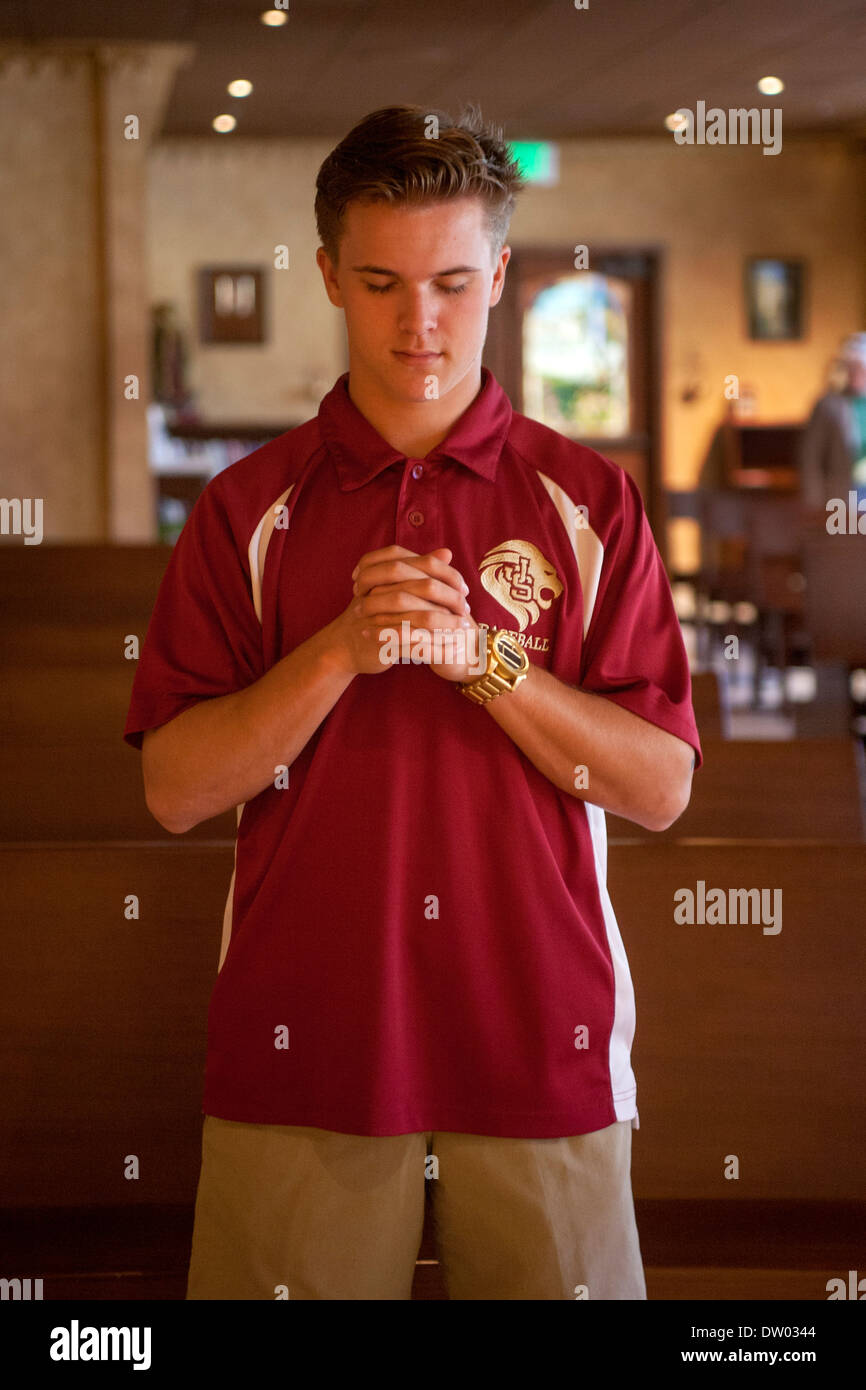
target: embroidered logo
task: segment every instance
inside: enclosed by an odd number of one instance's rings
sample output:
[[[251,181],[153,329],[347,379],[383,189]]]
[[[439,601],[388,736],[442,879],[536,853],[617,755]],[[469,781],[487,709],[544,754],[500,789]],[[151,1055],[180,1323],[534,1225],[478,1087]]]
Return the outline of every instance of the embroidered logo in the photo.
[[[537,622],[543,609],[549,609],[554,600],[563,593],[563,586],[554,567],[534,544],[523,540],[511,539],[498,545],[486,553],[479,568],[481,583],[487,591],[518,623],[520,632]]]

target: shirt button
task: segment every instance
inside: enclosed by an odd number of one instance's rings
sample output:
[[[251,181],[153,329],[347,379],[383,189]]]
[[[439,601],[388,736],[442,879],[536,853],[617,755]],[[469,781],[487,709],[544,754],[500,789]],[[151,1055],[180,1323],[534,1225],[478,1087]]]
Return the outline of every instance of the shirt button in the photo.
[[[416,479],[420,478],[423,472],[423,465],[420,463],[416,463],[412,469],[412,477]]]
[[[415,526],[419,526],[423,524],[424,520],[424,516],[423,513],[417,510],[413,510],[408,514],[408,518],[411,524]]]

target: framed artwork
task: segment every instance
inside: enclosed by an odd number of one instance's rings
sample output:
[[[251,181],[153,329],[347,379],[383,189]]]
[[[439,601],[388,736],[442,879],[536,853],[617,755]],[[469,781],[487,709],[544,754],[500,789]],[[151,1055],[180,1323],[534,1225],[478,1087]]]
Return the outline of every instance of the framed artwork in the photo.
[[[775,258],[747,258],[745,270],[745,296],[749,338],[754,340],[781,341],[802,338],[804,333],[804,292],[805,266],[802,261],[788,261]]]
[[[223,266],[203,268],[198,271],[199,291],[199,334],[202,343],[217,344],[262,344],[265,340],[264,295],[264,270],[260,267]]]

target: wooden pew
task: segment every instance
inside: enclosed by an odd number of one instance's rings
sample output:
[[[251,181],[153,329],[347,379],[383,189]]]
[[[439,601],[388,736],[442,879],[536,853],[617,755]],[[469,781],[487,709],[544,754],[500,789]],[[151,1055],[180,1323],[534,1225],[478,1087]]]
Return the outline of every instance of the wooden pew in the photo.
[[[0,651],[4,665],[115,665],[123,660],[124,640],[131,632],[143,640],[164,571],[172,552],[170,547],[157,545],[43,545],[31,547],[0,545]]]
[[[816,659],[853,666],[866,665],[866,535],[830,535],[822,528],[806,535],[803,548],[805,579],[805,619]]]
[[[118,729],[113,741],[16,743],[0,746],[0,840],[8,842],[61,841],[164,841],[178,838],[163,828],[148,810],[145,802],[140,753],[123,742]],[[237,826],[236,810],[230,810],[189,830],[182,839],[233,841]]]
[[[32,669],[7,667],[0,682],[0,725],[4,735],[0,750],[0,841],[122,840],[174,839],[148,812],[144,798],[140,753],[122,741],[136,663],[116,662],[109,666],[51,666]],[[234,809],[191,829],[185,837],[199,840],[234,839],[237,821]]]
[[[64,1206],[187,1201],[194,1192],[200,1157],[201,1105],[208,999],[216,976],[224,907],[233,865],[233,846],[198,846],[179,842],[171,845],[0,846],[0,860],[6,911],[3,950],[0,1068],[2,1130],[8,1137],[4,1159],[4,1204],[11,1206]],[[125,1181],[122,1162],[128,1152],[139,1155],[141,1180]],[[140,920],[126,921],[123,908],[129,893],[140,898]]]
[[[21,666],[7,667],[0,672],[0,726],[6,743],[36,744],[44,741],[54,744],[115,744],[122,739],[137,662],[117,660],[112,665],[95,666],[42,664],[33,667]]]
[[[53,545],[43,544],[35,547],[0,545],[0,619],[2,625],[40,623],[80,623],[113,622],[131,612],[149,614],[173,548],[163,545],[123,545],[105,544]]]
[[[47,669],[53,665],[114,668],[124,659],[125,642],[129,635],[137,636],[142,646],[150,616],[149,612],[127,615],[109,623],[45,623],[0,625],[0,642],[4,671],[11,667],[22,666],[32,669]]]
[[[859,843],[864,840],[861,788],[863,784],[863,746],[852,738],[819,738],[795,741],[734,741],[702,738],[704,764],[694,775],[690,806],[661,837],[669,839],[715,838],[768,839],[801,838]],[[656,839],[660,836],[618,816],[607,815],[608,835],[619,839]]]
[[[729,716],[727,708],[723,708],[718,677],[714,671],[691,672],[692,694],[692,703],[701,740],[708,739],[718,739],[729,736]]]
[[[4,1145],[4,1186],[0,1241],[16,1268],[37,1268],[45,1277],[45,1298],[183,1298],[201,1153],[201,1105],[208,1005],[217,969],[224,905],[233,866],[232,846],[193,846],[178,841],[172,846],[1,846],[0,861],[7,906],[0,985],[0,1131],[16,1141]],[[447,1297],[438,1264],[428,1201],[412,1298],[437,1301]],[[140,896],[140,921],[126,921],[123,900],[132,891]],[[138,1156],[142,1175],[133,1183],[122,1177],[126,1154]],[[124,1280],[126,1294],[105,1270],[145,1271]]]
[[[866,1058],[866,1016],[861,1003],[866,947],[862,918],[866,889],[866,846],[798,844],[687,845],[662,842],[610,846],[610,892],[636,983],[637,1029],[633,1052],[641,1124],[634,1136],[635,1196],[654,1199],[863,1199],[862,1142],[866,1103],[859,1081]],[[175,844],[1,847],[0,858],[6,911],[0,996],[0,1110],[5,1143],[4,1204],[12,1207],[182,1202],[193,1196],[200,1157],[200,1107],[208,999],[216,976],[224,904],[232,869],[232,847]],[[673,894],[700,881],[708,887],[782,890],[782,931],[769,936],[760,924],[678,925]],[[142,1180],[125,1182],[121,1167],[127,1152],[140,1155]],[[124,920],[124,900],[132,892],[141,898],[140,921]],[[740,1180],[723,1180],[726,1154],[739,1155]]]
[[[640,1129],[633,1134],[633,1174],[635,1195],[646,1198],[791,1199],[860,1199],[866,1197],[862,1160],[866,1099],[861,1082],[866,1062],[866,1011],[863,1007],[866,935],[863,930],[863,905],[866,900],[866,846],[792,843],[687,845],[675,842],[609,846],[609,891],[630,963],[635,988],[637,1021],[632,1060],[637,1080]],[[674,919],[676,891],[695,889],[699,880],[710,888],[779,888],[782,893],[782,930],[764,935],[763,925],[679,925]],[[739,1156],[740,1179],[727,1181],[722,1174],[727,1154]]]

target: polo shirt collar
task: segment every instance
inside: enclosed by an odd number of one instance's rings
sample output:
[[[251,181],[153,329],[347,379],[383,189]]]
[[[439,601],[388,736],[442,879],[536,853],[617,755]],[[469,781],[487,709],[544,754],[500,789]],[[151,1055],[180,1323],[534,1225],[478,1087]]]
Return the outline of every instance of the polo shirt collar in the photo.
[[[349,372],[341,376],[319,404],[318,419],[321,433],[334,460],[341,491],[359,488],[392,464],[405,462],[407,456],[385,441],[358,409],[348,394]],[[447,437],[426,456],[428,460],[447,458],[462,464],[489,481],[495,480],[499,457],[509,429],[513,412],[509,397],[487,367],[482,367],[480,392],[455,423]]]

